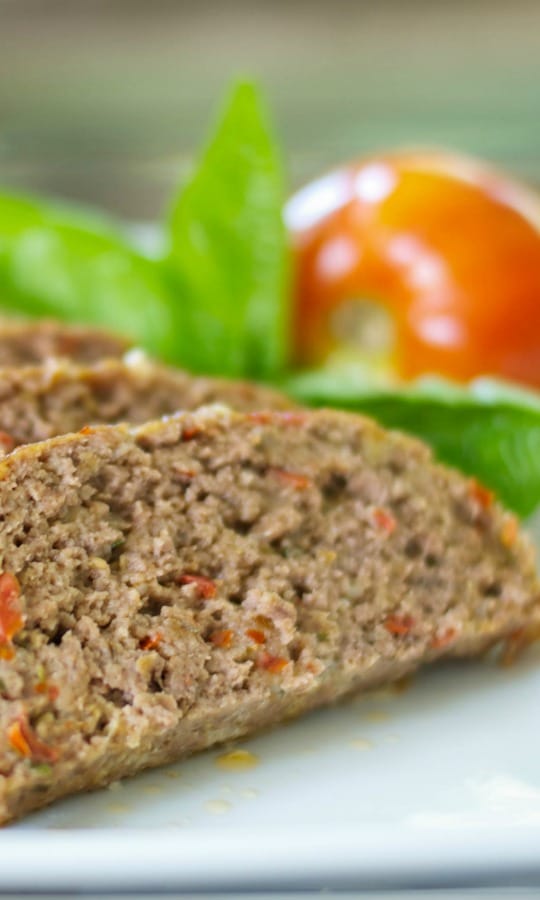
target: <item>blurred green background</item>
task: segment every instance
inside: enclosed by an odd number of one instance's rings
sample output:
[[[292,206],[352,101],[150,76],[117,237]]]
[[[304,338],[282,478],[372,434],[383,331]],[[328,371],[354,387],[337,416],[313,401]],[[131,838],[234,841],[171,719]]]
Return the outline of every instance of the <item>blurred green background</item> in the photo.
[[[343,159],[381,147],[400,144],[439,144],[474,152],[501,162],[527,178],[540,183],[540,0],[428,2],[424,0],[300,2],[179,2],[123,0],[102,1],[0,0],[0,184],[55,193],[98,204],[138,220],[156,216],[200,141],[228,80],[237,73],[252,73],[264,83],[284,147],[291,187]]]

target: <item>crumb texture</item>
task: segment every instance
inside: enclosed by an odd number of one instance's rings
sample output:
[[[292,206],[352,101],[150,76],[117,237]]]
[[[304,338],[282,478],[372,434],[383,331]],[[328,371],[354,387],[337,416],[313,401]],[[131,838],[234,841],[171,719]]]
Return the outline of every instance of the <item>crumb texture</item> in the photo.
[[[221,402],[243,411],[261,409],[286,409],[294,405],[282,394],[269,388],[240,381],[199,377],[154,363],[138,353],[130,353],[125,360],[106,360],[91,366],[83,366],[50,359],[45,365],[0,368],[0,450],[8,451],[21,444],[34,442],[80,430],[86,426],[123,422],[142,423],[183,410],[191,410],[206,404]],[[2,340],[0,331],[0,362]]]
[[[211,407],[139,428],[103,427],[18,449],[1,462],[0,499],[0,613],[11,610],[12,633],[0,648],[0,812],[4,821],[72,791],[87,789],[284,719],[357,689],[397,677],[442,654],[472,654],[538,618],[538,593],[531,547],[505,525],[510,519],[469,480],[434,464],[424,446],[358,417],[339,413],[291,411],[239,414],[222,407]]]
[[[113,335],[95,328],[71,325],[54,321],[33,320],[0,319],[0,367],[9,366],[25,366],[38,364],[50,359],[68,359],[83,363],[91,363],[104,358],[121,357],[129,347],[129,342],[117,335]]]

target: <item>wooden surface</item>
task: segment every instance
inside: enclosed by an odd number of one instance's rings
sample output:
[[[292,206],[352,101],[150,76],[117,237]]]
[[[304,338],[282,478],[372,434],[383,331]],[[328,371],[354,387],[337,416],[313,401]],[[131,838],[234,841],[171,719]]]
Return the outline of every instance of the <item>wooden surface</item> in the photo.
[[[301,2],[179,2],[0,0],[0,184],[42,190],[91,201],[140,219],[155,215],[201,140],[210,115],[231,76],[242,71],[258,76],[266,88],[281,138],[292,186],[344,158],[383,147],[405,144],[441,144],[484,155],[511,167],[515,172],[540,183],[540,0],[428,2],[424,0]]]

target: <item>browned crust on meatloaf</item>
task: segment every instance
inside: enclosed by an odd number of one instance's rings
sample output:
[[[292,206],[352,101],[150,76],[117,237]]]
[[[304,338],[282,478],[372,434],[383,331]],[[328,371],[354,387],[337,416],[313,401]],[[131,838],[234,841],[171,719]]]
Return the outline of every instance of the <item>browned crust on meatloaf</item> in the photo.
[[[128,349],[132,343],[122,337],[94,327],[65,324],[51,320],[25,320],[0,318],[0,367],[9,366],[22,366],[38,364],[52,358],[73,360],[83,363],[91,363],[103,358],[121,357]]]
[[[474,654],[520,628],[539,622],[539,594],[531,545],[507,526],[511,519],[461,475],[433,463],[428,449],[410,438],[386,432],[367,419],[336,412],[239,414],[216,406],[132,430],[125,426],[100,428],[21,448],[0,463],[0,567],[18,579],[26,625],[14,638],[14,655],[0,660],[0,820],[6,821],[71,792],[90,789],[285,719],[359,689],[394,678],[443,655]],[[46,763],[13,741],[13,729],[22,721],[57,759]]]
[[[7,450],[24,443],[34,442],[78,430],[87,425],[126,422],[138,424],[184,409],[193,409],[213,402],[223,402],[241,411],[261,409],[288,409],[293,402],[276,390],[247,382],[196,376],[155,363],[138,351],[133,351],[122,360],[109,360],[87,367],[63,362],[32,367],[0,369],[0,443]]]

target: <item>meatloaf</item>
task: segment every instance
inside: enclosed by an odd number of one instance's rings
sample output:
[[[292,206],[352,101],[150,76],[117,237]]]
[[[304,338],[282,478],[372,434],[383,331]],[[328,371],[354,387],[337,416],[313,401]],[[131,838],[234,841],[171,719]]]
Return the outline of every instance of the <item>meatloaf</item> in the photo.
[[[282,394],[269,388],[245,382],[192,376],[184,372],[151,362],[138,351],[133,351],[122,360],[110,360],[86,367],[64,362],[56,362],[34,367],[8,367],[0,370],[0,448],[8,451],[19,444],[37,441],[79,429],[88,424],[125,422],[140,423],[183,409],[193,409],[212,402],[223,402],[242,411],[264,408],[275,409],[291,407],[293,403]]]
[[[385,431],[367,419],[333,411],[240,413],[215,405],[138,428],[101,426],[17,449],[0,462],[0,652],[0,820],[5,822],[67,794],[96,787],[278,722],[351,692],[392,680],[440,656],[474,654],[539,622],[540,604],[532,549],[512,518],[476,483],[433,462],[428,448],[413,439]]]
[[[21,365],[30,365],[42,362],[50,358],[71,359],[84,363],[90,363],[103,358],[122,356],[130,346],[129,342],[122,338],[96,328],[67,324],[50,320],[22,320],[1,318],[0,323],[0,366]]]

